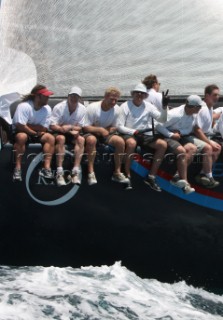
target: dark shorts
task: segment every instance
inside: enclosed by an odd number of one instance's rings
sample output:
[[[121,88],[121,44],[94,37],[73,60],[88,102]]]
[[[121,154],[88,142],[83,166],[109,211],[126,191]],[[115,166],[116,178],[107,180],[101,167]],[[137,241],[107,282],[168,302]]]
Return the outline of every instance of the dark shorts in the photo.
[[[85,139],[90,136],[95,136],[97,138],[97,142],[101,144],[109,144],[109,142],[112,136],[113,137],[115,135],[119,136],[119,133],[118,132],[114,132],[110,134],[107,137],[103,137],[96,134],[90,133],[85,133],[83,136]]]
[[[75,142],[76,137],[75,139],[74,136],[68,132],[69,133],[63,133],[55,132],[51,134],[55,137],[55,138],[60,135],[65,136],[65,144],[74,144]]]
[[[189,139],[188,138],[186,135],[184,138],[183,136],[180,140],[176,140],[169,138],[165,138],[166,143],[167,141],[168,148],[170,152],[174,152],[179,146],[183,146],[187,144],[187,143],[191,143],[193,142]]]
[[[206,144],[203,140],[201,140],[196,137],[192,135],[186,135],[181,138],[181,139],[177,141],[173,139],[169,138],[164,139],[167,141],[169,150],[172,152],[177,149],[177,147],[181,145],[183,146],[187,144],[188,143],[194,144],[195,145],[197,149],[197,153],[201,153]]]
[[[28,135],[26,132],[26,134],[28,138],[26,144],[34,143],[38,143],[42,144],[41,139],[40,141],[41,137],[42,136],[34,136]],[[14,132],[12,135],[12,143],[14,144],[16,141],[16,135],[20,132]]]
[[[120,135],[125,141],[129,139],[130,138],[134,139],[137,143],[137,145],[144,148],[151,147],[150,144],[156,141],[161,138],[162,140],[163,138],[159,134],[152,136],[147,135],[143,135],[139,136],[139,137],[125,134],[124,135]]]

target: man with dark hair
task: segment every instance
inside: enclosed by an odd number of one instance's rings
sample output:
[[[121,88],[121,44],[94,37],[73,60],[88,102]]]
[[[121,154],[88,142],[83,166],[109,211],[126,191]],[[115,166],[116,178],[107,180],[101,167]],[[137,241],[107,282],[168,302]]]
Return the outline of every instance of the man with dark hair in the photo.
[[[212,163],[216,161],[221,151],[221,146],[216,142],[211,139],[213,135],[212,125],[213,121],[213,106],[218,102],[219,98],[219,87],[214,84],[206,86],[204,93],[204,99],[201,110],[199,112],[196,118],[194,129],[194,133],[196,137],[205,142],[207,146],[206,154],[202,157],[209,157],[211,162],[211,168],[206,172],[202,169],[201,173],[196,177],[197,184],[198,183],[205,186],[211,188],[218,186],[219,182],[215,181],[212,175]]]
[[[161,111],[162,110],[163,102],[162,94],[159,92],[160,84],[158,80],[156,75],[150,74],[149,76],[145,77],[142,83],[146,86],[148,95],[146,99],[145,100],[156,106],[159,111]]]
[[[71,174],[71,182],[80,185],[81,181],[81,169],[80,165],[82,157],[84,150],[84,137],[80,135],[80,132],[84,123],[84,118],[86,111],[86,109],[84,105],[80,103],[80,100],[82,95],[82,91],[79,87],[75,86],[70,89],[67,99],[54,106],[50,120],[50,128],[54,133],[56,144],[55,148],[56,154],[56,165],[57,163],[56,181],[58,186],[62,186],[67,185],[64,178],[63,165],[65,150],[65,142],[70,143],[74,145],[74,162]]]
[[[15,156],[15,166],[13,174],[13,181],[22,181],[22,175],[21,168],[22,156],[25,151],[25,147],[27,142],[39,142],[43,145],[44,159],[43,163],[43,167],[39,174],[45,178],[52,179],[53,177],[51,170],[51,162],[52,156],[54,152],[54,147],[55,139],[51,134],[47,132],[49,125],[49,120],[51,113],[51,108],[47,104],[49,97],[53,92],[48,90],[45,86],[37,84],[32,90],[30,94],[26,95],[18,106],[14,115],[13,120],[13,128],[15,132],[15,142],[14,146]]]

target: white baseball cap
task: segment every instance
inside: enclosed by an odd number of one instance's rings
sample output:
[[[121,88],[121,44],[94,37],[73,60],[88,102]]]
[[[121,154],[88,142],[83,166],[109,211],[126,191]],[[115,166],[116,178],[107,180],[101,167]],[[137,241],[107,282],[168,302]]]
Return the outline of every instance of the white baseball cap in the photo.
[[[196,95],[190,95],[187,99],[187,105],[191,106],[200,107],[202,104],[202,100],[200,96]]]
[[[137,84],[136,87],[131,91],[133,92],[137,91],[138,92],[146,93],[147,95],[147,90],[146,86],[142,83]]]
[[[70,91],[68,95],[75,94],[79,96],[80,98],[82,95],[82,90],[77,86],[73,86]]]

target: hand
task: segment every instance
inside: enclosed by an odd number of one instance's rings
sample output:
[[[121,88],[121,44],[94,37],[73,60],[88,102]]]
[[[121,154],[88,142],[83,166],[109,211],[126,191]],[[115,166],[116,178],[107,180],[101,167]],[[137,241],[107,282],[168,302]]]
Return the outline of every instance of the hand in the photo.
[[[170,99],[170,97],[168,95],[169,90],[168,88],[165,94],[163,90],[162,95],[162,101],[163,109],[166,109],[169,103]]]
[[[116,132],[117,128],[115,127],[110,127],[106,129],[108,130],[110,134]]]
[[[171,136],[171,139],[178,140],[180,140],[181,137],[180,133],[176,132]]]
[[[136,130],[133,134],[136,139],[142,139],[144,136],[145,135],[141,132],[139,131],[141,130]]]
[[[222,148],[221,147],[219,144],[212,140],[209,141],[209,142],[213,149],[213,151],[218,151]]]
[[[70,124],[65,124],[67,125],[62,125],[61,127],[63,131],[63,133],[69,132],[72,128]]]
[[[46,132],[37,131],[37,135],[38,137],[42,137],[45,133]]]
[[[69,133],[70,134],[75,138],[77,138],[79,135],[79,131],[75,130],[70,130]]]
[[[104,128],[100,128],[100,135],[105,138],[109,135],[109,131],[108,130]]]

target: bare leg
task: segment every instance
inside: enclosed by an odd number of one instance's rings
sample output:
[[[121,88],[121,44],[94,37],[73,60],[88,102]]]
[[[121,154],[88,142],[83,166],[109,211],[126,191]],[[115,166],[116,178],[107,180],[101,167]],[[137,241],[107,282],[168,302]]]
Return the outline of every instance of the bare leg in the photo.
[[[56,143],[55,147],[56,155],[56,159],[57,167],[62,167],[63,165],[65,150],[65,145],[64,147],[65,141],[65,136],[63,135],[58,135],[56,138]]]
[[[114,172],[115,174],[119,174],[121,172],[121,168],[122,160],[124,154],[125,142],[122,138],[116,135],[114,135],[110,138],[109,143],[110,145],[114,146],[115,150],[114,156],[115,168]]]
[[[83,155],[84,150],[84,146],[85,140],[82,136],[79,136],[76,138],[74,150],[75,158],[74,163],[74,167],[80,167],[81,160]]]
[[[156,176],[154,175],[156,175],[161,163],[163,159],[167,148],[167,144],[165,140],[159,139],[149,144],[149,146],[156,150],[155,151],[153,159],[152,166],[150,171],[150,175]]]
[[[208,144],[206,144],[204,148],[202,150],[203,158],[202,169],[205,174],[211,173],[212,171],[212,147]]]
[[[179,146],[175,151],[175,153],[177,157],[177,170],[180,178],[186,180],[187,182],[187,168],[186,155],[186,151],[183,146]]]
[[[134,138],[130,138],[126,140],[126,147],[125,151],[126,155],[125,162],[125,172],[126,176],[130,177],[131,175],[130,170],[132,158],[132,156],[135,152],[135,150],[137,143],[135,139]]]
[[[22,157],[25,151],[25,145],[27,141],[28,138],[26,133],[21,132],[21,133],[16,134],[15,141],[16,139],[14,146],[16,160],[15,158],[15,168],[17,169],[21,169],[21,167]]]
[[[96,146],[97,140],[95,136],[91,135],[86,137],[86,151],[88,155],[88,169],[89,173],[95,172],[94,171],[94,162],[96,155]]]
[[[49,133],[45,133],[40,139],[43,144],[44,162],[43,167],[46,169],[50,169],[51,165],[52,155],[54,154],[54,150],[55,140],[54,136]]]

